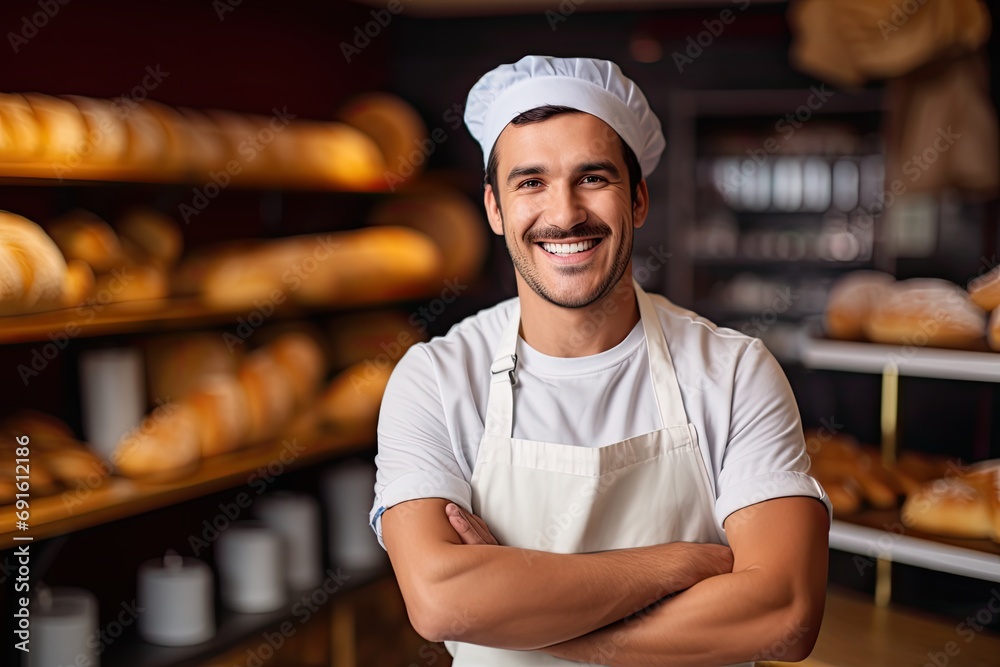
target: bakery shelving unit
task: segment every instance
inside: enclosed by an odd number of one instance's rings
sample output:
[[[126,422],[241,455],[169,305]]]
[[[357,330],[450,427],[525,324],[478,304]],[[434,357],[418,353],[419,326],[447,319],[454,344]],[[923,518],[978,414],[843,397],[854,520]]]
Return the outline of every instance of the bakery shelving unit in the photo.
[[[832,340],[820,338],[815,327],[805,326],[799,329],[797,344],[797,360],[806,368],[882,375],[882,391],[880,408],[883,462],[891,465],[896,457],[899,377],[904,376],[979,382],[1000,383],[1000,353],[956,350]],[[877,559],[875,603],[884,607],[891,599],[891,563],[895,562],[1000,583],[1000,544],[985,540],[966,540],[927,535],[911,529],[903,533],[898,511],[870,511],[848,520],[834,519],[830,534],[830,548]]]

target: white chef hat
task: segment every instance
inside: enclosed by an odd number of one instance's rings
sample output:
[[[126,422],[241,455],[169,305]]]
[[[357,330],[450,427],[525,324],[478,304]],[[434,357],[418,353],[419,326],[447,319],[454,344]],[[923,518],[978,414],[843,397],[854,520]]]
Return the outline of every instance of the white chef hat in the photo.
[[[588,58],[558,58],[543,56],[527,56],[515,63],[502,65],[484,75],[470,90],[465,110],[465,121],[472,135],[482,147],[485,167],[496,140],[509,122],[522,113],[541,106],[553,105],[569,107],[598,117],[616,131],[635,154],[645,177],[654,170],[665,147],[660,121],[652,111],[644,95],[635,83],[623,75],[618,65],[610,61]]]

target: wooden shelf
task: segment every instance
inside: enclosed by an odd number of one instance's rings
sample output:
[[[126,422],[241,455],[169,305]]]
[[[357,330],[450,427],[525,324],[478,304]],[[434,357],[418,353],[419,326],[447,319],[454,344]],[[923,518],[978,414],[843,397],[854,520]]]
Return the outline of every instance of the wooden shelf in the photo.
[[[988,581],[1000,582],[1000,544],[987,540],[952,538],[933,535],[903,527],[898,510],[872,511],[862,512],[847,518],[833,520],[830,533],[830,548],[867,557],[876,558]]]
[[[896,364],[899,375],[944,379],[987,382],[1000,382],[1000,354],[986,351],[980,352],[934,348],[908,347],[871,343],[843,341],[819,338],[807,326],[800,331],[797,353],[798,359],[806,368],[880,374],[892,363]]]
[[[13,505],[0,506],[0,551],[25,543],[13,538],[29,536],[38,540],[69,533],[157,509],[239,485],[245,485],[254,473],[261,477],[275,472],[267,468],[280,466],[279,474],[340,455],[359,452],[374,442],[374,431],[352,433],[311,439],[290,437],[203,460],[197,470],[183,479],[165,483],[153,483],[113,476],[106,478],[94,488],[87,486],[81,491],[70,490],[56,495],[30,498],[29,531],[16,531]]]
[[[0,185],[17,185],[46,187],[87,186],[117,184],[146,184],[202,187],[213,182],[209,174],[193,172],[143,172],[107,166],[90,166],[80,165],[59,174],[51,163],[26,163],[0,162]],[[227,188],[356,193],[380,193],[389,191],[389,184],[382,179],[364,186],[330,182],[319,179],[289,178],[280,173],[269,179],[251,178],[249,174],[243,173],[231,178]]]

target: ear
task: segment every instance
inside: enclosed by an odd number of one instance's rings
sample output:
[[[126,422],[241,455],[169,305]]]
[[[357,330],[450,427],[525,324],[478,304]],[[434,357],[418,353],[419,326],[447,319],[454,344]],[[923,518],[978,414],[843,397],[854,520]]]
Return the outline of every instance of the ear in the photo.
[[[648,187],[644,177],[639,183],[637,188],[635,200],[633,207],[633,225],[636,229],[642,227],[645,222],[648,215],[649,209]]]
[[[493,189],[491,185],[486,184],[484,191],[484,204],[490,226],[496,235],[502,236],[504,232],[502,218],[499,207],[495,198]]]

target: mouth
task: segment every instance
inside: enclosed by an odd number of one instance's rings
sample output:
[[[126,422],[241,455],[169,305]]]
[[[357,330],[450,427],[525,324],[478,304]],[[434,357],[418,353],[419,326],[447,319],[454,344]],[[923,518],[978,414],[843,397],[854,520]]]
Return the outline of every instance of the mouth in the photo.
[[[544,241],[535,243],[540,247],[548,254],[558,257],[567,257],[581,255],[587,253],[592,250],[602,242],[603,238],[591,238],[567,242],[566,241],[554,242]]]

